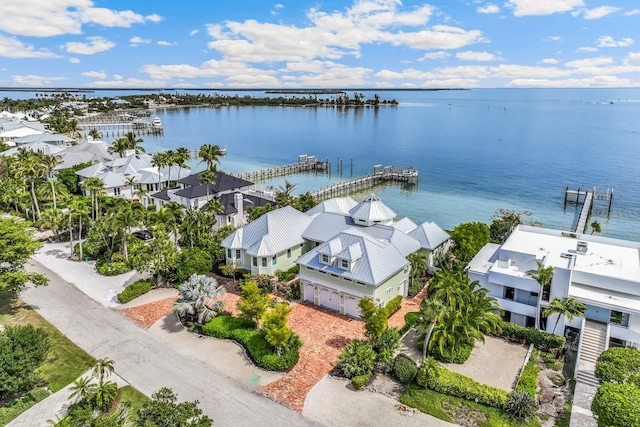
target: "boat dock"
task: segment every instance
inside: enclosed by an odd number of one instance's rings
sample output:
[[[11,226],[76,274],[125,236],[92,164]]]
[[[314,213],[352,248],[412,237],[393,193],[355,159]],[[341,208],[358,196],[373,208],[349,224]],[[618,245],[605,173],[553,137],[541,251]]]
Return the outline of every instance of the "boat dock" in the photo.
[[[122,135],[128,132],[133,132],[136,136],[145,134],[149,135],[162,133],[163,129],[161,123],[159,125],[154,122],[150,122],[141,118],[150,116],[149,110],[135,110],[131,111],[114,111],[91,116],[78,118],[78,127],[83,129],[83,132],[87,133],[92,129],[96,129],[106,137],[110,136],[114,137]]]
[[[572,204],[581,205],[581,210],[578,219],[575,231],[577,233],[584,233],[587,227],[587,223],[593,207],[594,201],[598,200],[608,202],[608,214],[610,213],[612,200],[614,194],[613,189],[607,189],[606,194],[601,194],[597,192],[595,187],[589,190],[570,190],[567,186],[565,190],[564,204],[565,210],[568,203]]]
[[[375,165],[373,173],[363,176],[354,178],[336,183],[309,193],[315,200],[322,200],[343,195],[365,190],[375,186],[390,182],[397,182],[411,184],[417,184],[419,175],[418,171],[413,168],[397,168],[390,166]]]
[[[240,173],[235,175],[239,178],[244,179],[251,182],[274,178],[276,177],[304,172],[313,171],[327,173],[329,168],[328,161],[323,161],[318,159],[314,156],[300,155],[297,163],[288,164],[259,170]]]

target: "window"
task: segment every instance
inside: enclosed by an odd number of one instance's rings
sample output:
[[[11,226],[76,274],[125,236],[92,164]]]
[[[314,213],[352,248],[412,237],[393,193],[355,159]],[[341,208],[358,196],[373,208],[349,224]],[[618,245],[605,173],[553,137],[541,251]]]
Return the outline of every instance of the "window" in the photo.
[[[252,265],[255,267],[257,267],[257,257],[252,257]]]
[[[272,264],[274,267],[277,263],[277,256],[273,256],[272,259]]]
[[[261,260],[261,266],[262,268],[266,268],[267,266],[267,259],[266,257],[262,257]]]
[[[227,249],[227,258],[230,259],[232,258],[232,253],[231,249]]]
[[[119,196],[121,193],[121,188],[119,187],[115,187],[114,190],[114,194],[115,196]]]
[[[502,315],[502,320],[506,322],[510,322],[511,320],[511,313],[512,312],[505,310],[503,316]]]
[[[291,249],[288,249],[287,252],[287,257],[288,259],[291,258]]]
[[[348,270],[349,268],[349,261],[347,260],[341,259],[341,268]]]
[[[510,287],[505,287],[504,292],[504,299],[510,300],[514,300],[515,290],[514,288]]]
[[[322,254],[321,257],[321,262],[327,264],[329,264],[329,256],[325,254]]]
[[[629,314],[618,311],[612,310],[610,316],[610,322],[613,323],[617,324],[624,327],[628,327],[629,319]]]
[[[240,259],[241,257],[241,251],[237,249],[236,249],[235,253],[235,257],[236,259]]]

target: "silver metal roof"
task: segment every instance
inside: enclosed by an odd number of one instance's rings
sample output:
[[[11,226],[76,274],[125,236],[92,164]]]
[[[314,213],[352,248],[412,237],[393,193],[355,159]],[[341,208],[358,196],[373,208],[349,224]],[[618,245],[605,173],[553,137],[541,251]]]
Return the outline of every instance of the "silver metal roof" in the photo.
[[[369,222],[367,223],[380,222],[385,223],[392,220],[396,217],[396,213],[388,207],[373,194],[371,194],[361,203],[349,210],[349,214],[355,221],[359,220]]]
[[[377,286],[382,284],[409,264],[406,258],[391,244],[382,242],[369,235],[360,228],[352,227],[342,232],[329,241],[322,244],[300,257],[296,262],[301,265],[324,271],[354,280]],[[344,253],[339,254],[337,258],[347,259],[357,256],[357,251],[361,251],[361,256],[354,262],[350,271],[339,268],[339,263],[335,262],[331,265],[327,265],[320,262],[319,255],[332,241],[338,239],[342,247],[347,248]]]
[[[348,196],[347,197],[335,198],[323,201],[314,207],[304,213],[312,216],[321,213],[335,213],[344,215],[348,215],[350,209],[354,208],[358,204],[355,200]]]
[[[440,227],[434,222],[425,222],[408,234],[419,241],[421,245],[421,247],[429,250],[433,250],[441,245],[451,238],[451,237]]]
[[[332,213],[323,213],[325,212],[316,214],[313,218],[313,220],[302,235],[304,239],[317,242],[325,242],[340,232],[354,225],[353,220],[349,217],[342,214]]]
[[[405,217],[393,223],[392,226],[403,232],[408,234],[411,231],[415,230],[418,226],[416,223],[409,218]]]
[[[267,213],[228,236],[221,244],[222,247],[234,249],[244,249],[250,256],[272,256],[304,243],[302,234],[312,221],[311,217],[291,207],[285,207]]]
[[[414,252],[418,251],[421,247],[420,242],[414,238],[391,226],[381,225],[376,225],[368,227],[363,227],[362,230],[379,240],[394,245],[399,252],[405,257]]]

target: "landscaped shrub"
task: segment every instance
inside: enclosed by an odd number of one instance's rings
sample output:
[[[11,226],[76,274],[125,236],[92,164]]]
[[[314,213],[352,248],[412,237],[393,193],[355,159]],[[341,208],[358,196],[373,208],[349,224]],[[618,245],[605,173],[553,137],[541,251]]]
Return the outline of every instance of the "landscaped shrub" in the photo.
[[[399,310],[401,306],[401,303],[403,298],[400,294],[388,302],[385,307],[387,311],[387,316],[389,317]]]
[[[144,279],[135,282],[125,288],[122,292],[117,295],[117,298],[119,302],[124,304],[131,301],[136,298],[150,291],[155,283],[153,279]]]
[[[213,264],[213,255],[208,251],[195,247],[193,248],[184,248],[180,254],[176,275],[176,280],[181,283],[185,281],[194,274],[198,274],[200,275],[205,274],[211,271]]]
[[[461,364],[467,361],[470,356],[472,352],[474,347],[471,345],[465,345],[460,344],[456,348],[446,347],[443,350],[442,354],[438,351],[430,351],[427,353],[435,358],[435,359],[444,363],[452,363]],[[421,337],[417,342],[417,346],[418,350],[422,352],[425,337]]]
[[[351,383],[353,387],[357,390],[359,390],[367,386],[369,383],[371,377],[371,373],[367,374],[356,376],[351,379]]]
[[[228,339],[236,341],[246,349],[249,356],[257,366],[270,371],[281,371],[290,369],[297,363],[299,356],[299,349],[301,345],[301,341],[297,335],[292,334],[289,342],[282,354],[278,355],[265,339],[263,331],[254,328],[253,324],[245,320],[229,316],[219,316],[204,325],[202,329],[203,334],[217,338]]]
[[[290,285],[289,290],[287,295],[287,299],[292,301],[299,300],[301,299],[302,295],[300,282],[296,281]]]
[[[396,356],[393,367],[393,373],[396,379],[403,384],[408,384],[412,382],[418,372],[418,368],[416,364],[411,358],[406,355],[401,353]]]
[[[417,376],[417,383],[424,387],[442,393],[462,398],[501,409],[505,409],[508,397],[508,393],[504,390],[494,387],[482,384],[470,378],[443,368],[438,369],[438,375],[431,375],[425,363],[419,370]]]
[[[113,276],[125,273],[132,269],[127,262],[123,261],[114,261],[101,259],[96,262],[96,269],[98,273],[104,276]]]
[[[537,385],[539,373],[539,367],[534,361],[530,359],[524,368],[522,372],[517,386],[515,390],[525,392],[534,398],[536,395]]]
[[[39,373],[37,369],[45,360],[50,350],[50,341],[49,334],[43,329],[29,325],[25,326],[7,326],[4,332],[0,332],[0,399],[11,394],[30,390],[39,380]]]
[[[534,344],[535,347],[541,350],[545,351],[553,349],[559,349],[563,347],[566,341],[565,337],[552,334],[532,328],[523,327],[509,322],[504,322],[500,336],[508,337]]]
[[[605,427],[635,427],[640,426],[640,388],[629,384],[605,383],[598,388],[594,397],[591,408],[593,412],[597,417],[598,426]]]
[[[627,348],[617,347],[606,349],[599,357],[595,369],[595,376],[602,382],[622,383],[635,385],[640,388],[640,351],[632,347]]]
[[[403,335],[415,324],[419,321],[420,317],[420,312],[409,312],[405,314],[405,324],[400,330],[400,334]]]
[[[537,409],[537,405],[534,397],[525,391],[520,391],[516,390],[509,394],[507,405],[505,409],[508,414],[515,418],[526,419],[535,415]]]
[[[24,395],[7,403],[7,405],[0,408],[0,425],[6,425],[13,420],[19,415],[37,403],[43,400],[51,394],[44,388],[38,388],[28,392]]]
[[[360,340],[354,340],[344,348],[338,361],[338,365],[346,377],[350,379],[354,377],[371,373],[373,371],[376,355],[369,342]]]
[[[278,281],[283,282],[288,282],[296,278],[297,275],[299,270],[299,267],[300,266],[296,265],[285,271],[280,270],[276,271],[275,275],[276,275]]]

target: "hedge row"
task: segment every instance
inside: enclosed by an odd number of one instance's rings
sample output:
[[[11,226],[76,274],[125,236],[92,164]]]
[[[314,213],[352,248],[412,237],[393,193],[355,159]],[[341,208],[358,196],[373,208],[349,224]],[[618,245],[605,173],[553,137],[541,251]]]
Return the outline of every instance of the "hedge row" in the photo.
[[[524,340],[528,343],[532,343],[537,348],[545,351],[564,347],[566,339],[564,337],[537,330],[533,328],[527,328],[508,322],[504,322],[500,336],[508,337],[520,340]]]
[[[524,368],[520,376],[520,378],[515,390],[525,392],[535,398],[536,394],[539,372],[539,368],[537,364],[531,359],[530,359]]]
[[[38,388],[30,391],[21,397],[13,400],[3,407],[0,407],[0,425],[6,425],[11,421],[18,417],[22,413],[37,403],[47,398],[50,394],[45,388]]]
[[[605,427],[633,427],[640,426],[640,388],[629,384],[605,383],[598,388],[593,400],[591,409],[597,417],[598,426]]]
[[[123,304],[129,302],[138,297],[150,291],[155,283],[154,279],[144,279],[135,282],[127,287],[120,293],[117,296],[118,301]]]
[[[509,393],[507,391],[494,387],[482,384],[472,379],[444,368],[438,368],[438,375],[430,375],[427,365],[423,365],[418,372],[417,377],[417,381],[419,385],[437,392],[458,397],[500,409],[505,409],[507,402]]]
[[[606,350],[599,356],[595,369],[595,376],[602,382],[622,383],[634,385],[640,388],[640,351],[632,347],[625,348],[619,347],[613,347]]]
[[[244,320],[230,316],[220,316],[215,318],[203,326],[202,330],[203,334],[217,338],[234,340],[240,344],[246,349],[249,356],[257,366],[269,371],[283,371],[291,369],[298,362],[299,356],[299,347],[296,347],[280,355],[277,354],[266,340],[263,331],[254,328],[253,324]]]
[[[386,304],[385,308],[387,311],[387,317],[389,317],[399,310],[401,306],[401,303],[403,298],[400,294],[391,300]]]

